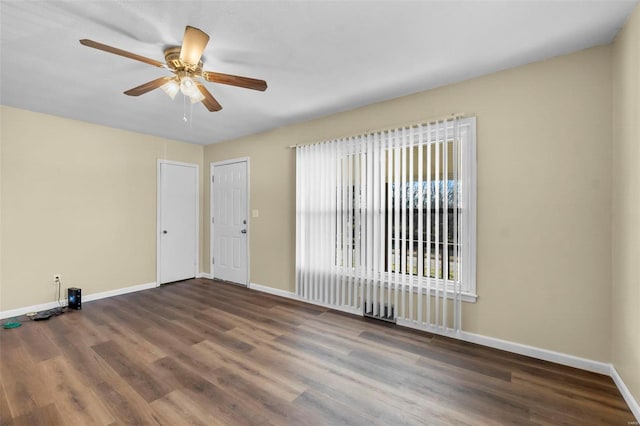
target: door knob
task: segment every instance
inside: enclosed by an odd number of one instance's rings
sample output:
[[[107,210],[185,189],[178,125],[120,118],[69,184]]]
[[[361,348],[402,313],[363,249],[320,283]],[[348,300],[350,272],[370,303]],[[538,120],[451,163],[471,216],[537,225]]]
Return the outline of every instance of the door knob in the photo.
[[[167,230],[163,230],[162,232],[163,234],[167,234],[168,233]]]
[[[240,232],[244,234],[248,233],[247,232],[247,230],[246,229],[242,229]]]

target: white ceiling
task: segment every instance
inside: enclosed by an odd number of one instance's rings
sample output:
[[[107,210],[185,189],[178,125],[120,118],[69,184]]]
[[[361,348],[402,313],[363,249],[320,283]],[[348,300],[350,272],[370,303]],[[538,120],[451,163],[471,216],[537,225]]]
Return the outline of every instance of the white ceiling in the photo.
[[[315,2],[305,1],[206,2],[202,1],[110,1],[86,2],[0,1],[0,100],[1,104],[199,144],[210,144],[424,90],[527,63],[611,42],[638,1],[388,1]],[[165,46],[180,45],[185,25],[197,26],[212,37],[203,55],[204,69],[267,80],[269,87],[265,93],[207,82],[207,86],[223,107],[223,111],[210,113],[200,103],[193,106],[191,122],[183,122],[183,97],[179,94],[173,102],[160,89],[139,97],[128,97],[121,92],[170,73],[163,69],[79,45],[78,39],[87,38],[162,61]]]

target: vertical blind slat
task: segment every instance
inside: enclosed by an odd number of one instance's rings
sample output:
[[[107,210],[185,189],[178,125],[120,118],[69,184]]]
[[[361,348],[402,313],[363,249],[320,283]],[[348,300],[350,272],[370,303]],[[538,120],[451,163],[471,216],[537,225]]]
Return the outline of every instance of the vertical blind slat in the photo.
[[[441,135],[441,128],[438,122],[435,130],[436,134],[435,143],[435,235],[434,239],[435,247],[435,317],[435,325],[440,326],[440,319],[439,315],[440,309],[440,290],[439,288],[440,264],[440,200],[441,192],[438,180],[440,176],[440,165],[441,157],[439,140]]]
[[[397,307],[397,291],[399,282],[401,278],[401,262],[400,258],[401,254],[401,246],[400,213],[400,178],[401,170],[400,166],[401,158],[401,147],[398,135],[398,130],[396,129],[393,136],[395,156],[394,157],[395,162],[394,165],[394,232],[394,258],[395,272],[393,276],[394,280],[393,285],[388,285],[388,316],[390,316],[392,305],[392,300],[395,301],[393,305]],[[392,289],[394,290],[392,294]]]
[[[454,131],[452,154],[453,158],[452,162],[453,170],[453,174],[452,178],[454,187],[453,194],[453,247],[454,253],[453,258],[455,262],[455,267],[453,273],[453,279],[455,296],[454,307],[454,329],[458,330],[460,326],[459,322],[460,298],[461,296],[459,276],[459,263],[458,234],[458,216],[459,212],[458,207],[458,143],[459,135],[458,126],[455,126]]]
[[[338,200],[339,206],[338,210],[339,214],[339,265],[338,291],[336,305],[341,306],[344,298],[343,296],[346,283],[346,232],[345,228],[346,224],[346,215],[347,211],[346,204],[346,177],[347,173],[346,168],[347,163],[346,152],[346,142],[343,138],[339,144],[339,172],[338,176],[339,180],[339,196]]]
[[[367,195],[369,191],[369,187],[367,177],[367,146],[365,136],[360,136],[360,175],[359,179],[360,183],[360,192],[359,196],[360,202],[360,210],[358,213],[360,217],[360,264],[358,290],[355,302],[355,309],[360,308],[361,301],[364,297],[364,291],[367,281],[367,252],[371,243],[368,238],[367,215]]]
[[[354,230],[353,235],[354,247],[353,251],[354,255],[354,265],[353,269],[354,277],[352,291],[352,296],[350,306],[357,307],[358,303],[360,285],[361,281],[361,257],[362,251],[360,246],[362,242],[362,220],[360,207],[362,187],[360,183],[361,169],[361,151],[355,148],[360,145],[354,138],[354,165],[353,186],[353,194]]]
[[[397,317],[400,310],[402,318],[406,316],[404,293],[408,270],[408,257],[409,259],[408,246],[410,237],[407,232],[407,210],[408,206],[407,193],[407,156],[405,128],[403,128],[401,134],[401,160],[402,164],[401,169],[401,197],[400,201],[401,205],[401,247],[400,254],[401,258],[400,279],[400,290],[396,287],[396,297],[394,305],[396,309],[396,315]],[[398,297],[400,297],[400,306],[398,306]]]
[[[373,208],[371,209],[373,214],[374,249],[373,254],[373,277],[370,300],[371,306],[371,315],[377,315],[377,287],[380,281],[379,277],[381,261],[381,250],[383,249],[381,241],[384,232],[381,226],[380,213],[380,192],[375,189],[384,188],[384,182],[380,180],[381,170],[384,170],[381,166],[381,151],[377,134],[374,134],[370,136],[373,140],[373,155],[372,166],[374,186],[373,189]]]
[[[378,247],[375,268],[375,279],[373,292],[374,302],[374,310],[373,315],[378,316],[379,314],[378,296],[379,292],[378,289],[384,280],[385,250],[386,244],[383,244],[383,241],[387,241],[385,238],[385,222],[383,214],[385,207],[385,186],[386,182],[385,177],[385,154],[386,150],[380,134],[376,133],[374,136],[374,148],[377,155],[377,160],[374,173],[376,173],[376,188],[380,188],[377,192],[377,201],[374,206],[375,220],[378,225],[376,229],[378,229],[377,238]]]
[[[318,195],[315,200],[315,204],[316,238],[316,244],[322,251],[324,246],[323,231],[322,196],[325,183],[323,180],[323,176],[324,172],[321,167],[317,167],[318,185]],[[320,253],[316,260],[316,280],[315,282],[316,300],[322,303],[321,295],[323,275],[323,269],[322,269],[324,253]],[[320,146],[320,152],[321,158],[323,158],[326,145],[326,143],[322,143]]]
[[[331,180],[330,182],[329,201],[330,214],[328,215],[331,222],[331,235],[329,236],[331,239],[331,278],[329,281],[329,305],[336,305],[336,291],[337,263],[338,250],[337,225],[336,227],[337,218],[336,214],[338,205],[337,195],[338,191],[333,188],[339,188],[338,183],[338,172],[337,168],[338,152],[338,143],[330,143],[331,148],[329,152],[330,164],[329,163]]]
[[[428,270],[427,275],[426,318],[426,322],[429,326],[432,321],[431,310],[432,300],[431,293],[432,281],[431,276],[432,268],[431,255],[432,257],[431,241],[433,237],[431,228],[432,222],[431,216],[432,206],[432,154],[432,127],[430,123],[427,128],[427,214],[427,260]]]
[[[347,267],[349,277],[347,291],[346,305],[350,306],[352,301],[355,277],[355,262],[354,247],[355,232],[354,225],[355,220],[354,203],[354,186],[355,160],[354,143],[353,138],[349,138],[349,145],[348,182],[348,201],[347,205],[348,217],[348,232],[347,236],[348,248],[348,256]]]
[[[442,297],[442,326],[446,328],[448,325],[447,308],[448,304],[448,297],[447,280],[449,276],[449,184],[449,163],[449,127],[448,123],[444,123],[444,139],[442,147],[442,180],[443,184],[442,205],[442,257],[443,261],[442,266],[442,279],[444,294]]]
[[[424,167],[423,158],[423,128],[421,124],[418,129],[418,181],[419,185],[418,192],[418,281],[417,312],[417,320],[418,324],[422,324],[424,320],[423,317],[423,297],[424,265],[424,259],[423,214],[423,204],[424,200],[423,193],[423,165]]]
[[[313,216],[311,212],[311,200],[308,196],[306,201],[307,219],[307,225],[309,232],[309,239],[308,237],[305,245],[307,253],[311,253],[311,243],[313,236]],[[307,276],[306,283],[305,293],[306,297],[311,298],[311,284],[313,269],[314,265],[312,256],[307,256],[307,263],[308,267],[306,272],[305,272]],[[307,163],[312,163],[309,160],[309,153],[310,147],[306,151]],[[311,184],[311,182],[313,175],[307,179],[307,184]]]
[[[303,281],[300,275],[304,267],[304,251],[303,240],[305,233],[302,232],[304,226],[303,222],[305,216],[301,204],[304,184],[303,181],[303,175],[301,172],[301,168],[303,167],[302,150],[298,149],[296,152],[296,280],[295,285],[297,295],[302,297],[302,293],[300,287]]]
[[[369,312],[369,306],[371,295],[371,285],[373,278],[373,254],[376,248],[373,238],[373,191],[375,187],[373,180],[373,158],[372,141],[370,135],[367,135],[365,139],[366,149],[366,156],[365,160],[366,168],[366,201],[365,205],[366,211],[366,260],[365,265],[366,285],[366,293],[363,289],[363,306],[364,312]]]
[[[414,320],[413,298],[414,288],[413,281],[414,268],[416,268],[415,262],[416,258],[414,255],[414,180],[414,129],[410,127],[409,132],[408,144],[409,154],[409,168],[408,175],[410,184],[408,201],[409,207],[408,219],[409,221],[408,243],[410,260],[409,265],[408,283],[409,311],[408,316],[404,311],[403,313],[407,319]],[[403,301],[405,300],[403,295]]]
[[[392,196],[394,188],[392,184],[394,177],[394,167],[394,156],[395,154],[391,140],[387,140],[387,171],[385,177],[387,181],[387,208],[386,212],[387,218],[387,242],[386,246],[387,254],[387,275],[386,284],[390,287],[392,282],[393,276],[392,266],[394,261],[393,257],[392,244],[388,243],[393,241],[394,236],[392,230],[394,205]],[[380,288],[379,313],[380,317],[384,315],[384,303],[385,297],[384,286],[381,282]]]

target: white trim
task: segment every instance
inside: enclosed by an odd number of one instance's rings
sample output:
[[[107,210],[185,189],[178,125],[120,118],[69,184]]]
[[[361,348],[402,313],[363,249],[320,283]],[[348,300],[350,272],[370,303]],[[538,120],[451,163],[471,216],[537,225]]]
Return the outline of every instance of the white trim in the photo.
[[[248,287],[250,289],[270,294],[280,296],[286,298],[297,300],[302,300],[297,296],[295,292],[292,292],[271,287],[261,285],[253,283],[250,283]]]
[[[309,300],[299,296],[293,292],[279,289],[279,288],[268,287],[260,284],[250,283],[248,287],[252,290],[260,291],[289,299],[297,300],[301,302],[323,307],[355,315],[362,316],[362,309],[346,307],[342,307],[313,300]]]
[[[57,301],[55,302],[51,302],[19,308],[14,309],[0,312],[0,319],[12,318],[23,315],[30,312],[38,312],[44,310],[55,308],[60,306]],[[66,306],[66,299],[61,300],[63,306]]]
[[[210,203],[209,210],[209,215],[210,243],[209,252],[210,278],[213,279],[215,275],[214,272],[213,253],[214,249],[213,204],[213,184],[212,180],[214,175],[214,167],[238,163],[246,163],[246,225],[247,232],[246,237],[246,282],[241,284],[250,287],[250,240],[251,236],[250,187],[250,156],[224,160],[210,163],[210,172],[208,184],[209,186],[209,199]]]
[[[606,375],[610,374],[611,364],[580,357],[550,350],[527,345],[469,332],[461,331],[459,339],[469,342],[506,351],[539,359],[584,370]]]
[[[444,291],[443,283],[442,279],[437,279],[439,280],[431,279],[434,286],[430,288],[424,287],[422,289],[422,295],[426,295],[429,291],[431,296],[436,296],[436,290],[442,293],[438,296],[441,298],[447,297],[445,298],[452,300],[456,298],[453,282],[447,279],[447,292]],[[462,291],[460,294],[461,301],[471,303],[476,303],[479,295]],[[418,294],[420,291],[418,277],[414,276],[408,284],[413,284],[413,294]],[[389,285],[387,277],[385,275],[377,281],[381,281],[380,288],[387,289]],[[397,287],[401,287],[401,284],[396,285],[396,283],[392,282],[391,283],[392,290]],[[395,273],[391,273],[391,277],[402,277],[402,274]]]
[[[471,187],[468,211],[468,232],[466,236],[470,240],[466,243],[469,251],[467,258],[468,266],[466,272],[467,276],[463,282],[463,286],[469,294],[477,294],[477,195],[478,191],[477,178],[477,129],[476,116],[462,119],[461,124],[465,122],[469,133],[469,139],[468,143],[470,151],[468,158],[469,162],[469,166],[467,184]],[[467,174],[467,169],[462,171]],[[462,245],[460,241],[457,242]]]
[[[250,161],[250,157],[246,156],[244,157],[239,157],[231,159],[224,160],[213,162],[210,163],[211,166],[220,166],[238,163],[243,162],[248,162]]]
[[[127,287],[86,295],[82,295],[82,302],[84,303],[120,295],[154,288],[158,285],[154,282]],[[0,319],[10,318],[22,315],[31,312],[35,312],[55,308],[59,306],[57,301],[42,304],[29,306],[0,312]],[[66,297],[64,300],[61,300],[63,306],[67,305]]]
[[[157,160],[157,170],[156,179],[157,183],[156,202],[156,246],[156,286],[160,286],[161,264],[160,266],[161,260],[160,236],[161,232],[161,194],[161,160]]]
[[[631,411],[635,417],[635,418],[640,424],[640,404],[635,399],[619,374],[616,369],[614,365],[610,365],[610,375]]]
[[[82,296],[82,302],[88,302],[116,296],[125,294],[135,292],[141,291],[157,287],[157,283],[154,282],[149,283],[111,290]]]
[[[160,242],[161,228],[161,164],[189,167],[194,167],[196,172],[195,183],[196,194],[195,201],[195,209],[196,217],[195,224],[196,228],[194,277],[196,277],[200,268],[200,251],[199,253],[200,229],[199,223],[200,217],[200,207],[199,203],[200,195],[200,187],[199,183],[200,177],[198,164],[181,162],[162,159],[157,159],[157,173],[156,177],[157,183],[157,191],[156,196],[157,200],[156,235],[156,286],[161,286],[161,246]]]
[[[335,310],[353,314],[355,315],[362,316],[362,310],[357,308],[342,307],[330,304],[327,304],[316,301],[308,300],[297,295],[296,293],[271,287],[261,285],[253,283],[250,283],[248,287],[250,289],[270,294],[311,304],[324,307]]]
[[[210,273],[202,272],[201,272],[196,275],[196,278],[201,278],[212,279],[212,275]]]

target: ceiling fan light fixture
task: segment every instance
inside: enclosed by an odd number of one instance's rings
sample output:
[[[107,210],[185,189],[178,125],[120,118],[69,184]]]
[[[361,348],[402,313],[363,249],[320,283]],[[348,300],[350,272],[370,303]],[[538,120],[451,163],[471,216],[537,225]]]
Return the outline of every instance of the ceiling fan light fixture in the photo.
[[[180,86],[178,84],[175,80],[171,80],[159,87],[173,100],[177,94],[180,90]]]
[[[192,78],[187,76],[185,76],[181,78],[180,87],[180,91],[186,96],[190,97],[194,96],[199,92],[196,84]]]
[[[203,101],[205,98],[205,97],[198,89],[194,95],[190,96],[191,102],[192,104]]]

